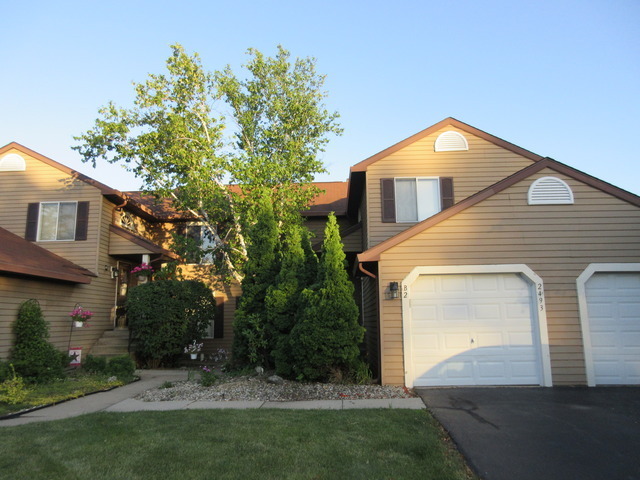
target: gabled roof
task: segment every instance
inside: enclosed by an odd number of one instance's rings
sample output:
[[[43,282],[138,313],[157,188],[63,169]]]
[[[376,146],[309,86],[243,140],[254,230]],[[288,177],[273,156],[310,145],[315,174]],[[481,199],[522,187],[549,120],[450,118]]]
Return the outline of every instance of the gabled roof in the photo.
[[[69,282],[87,284],[91,282],[91,277],[97,277],[94,273],[67,260],[0,227],[0,272],[19,274]]]
[[[535,161],[540,161],[543,157],[497,137],[462,122],[452,117],[448,117],[441,121],[407,138],[368,158],[354,165],[350,169],[351,172],[365,172],[368,166],[385,157],[445,127],[452,126],[476,136],[494,144],[500,147]]]
[[[0,148],[0,155],[12,149],[15,149],[44,163],[74,178],[84,182],[98,189],[101,194],[117,205],[122,205],[126,204],[128,208],[141,217],[151,220],[155,219],[154,212],[145,206],[138,203],[132,198],[123,193],[68,167],[32,150],[16,142],[12,142]]]
[[[531,165],[475,194],[461,201],[449,208],[388,239],[358,255],[358,261],[362,263],[379,261],[380,256],[383,252],[455,215],[508,188],[545,168],[549,168],[602,191],[636,206],[640,207],[640,197],[578,170],[547,157],[542,159]]]
[[[405,139],[370,157],[354,165],[350,168],[349,195],[348,214],[353,217],[357,216],[357,211],[364,187],[364,179],[368,167],[372,164],[428,136],[448,126],[451,126],[483,139],[500,147],[515,153],[536,162],[545,158],[481,130],[471,126],[452,117],[448,117],[437,123]]]

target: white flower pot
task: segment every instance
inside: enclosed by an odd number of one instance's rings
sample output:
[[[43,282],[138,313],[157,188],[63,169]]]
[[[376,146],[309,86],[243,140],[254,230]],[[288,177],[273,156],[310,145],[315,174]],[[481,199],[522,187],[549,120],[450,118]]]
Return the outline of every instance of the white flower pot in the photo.
[[[192,360],[196,360],[198,355],[197,353],[191,353],[190,356]]]
[[[84,323],[79,321],[74,321],[74,327],[81,328],[84,326]]]

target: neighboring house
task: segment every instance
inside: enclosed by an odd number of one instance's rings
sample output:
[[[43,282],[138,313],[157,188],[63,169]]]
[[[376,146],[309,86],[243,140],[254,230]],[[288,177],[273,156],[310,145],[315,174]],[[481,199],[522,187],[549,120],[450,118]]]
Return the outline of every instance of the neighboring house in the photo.
[[[147,239],[145,231],[152,231],[158,220],[151,210],[132,201],[125,195],[16,143],[12,143],[0,149],[0,358],[7,358],[13,342],[12,325],[15,321],[20,304],[31,297],[39,300],[50,326],[50,341],[61,350],[71,347],[82,347],[85,352],[89,351],[105,331],[113,329],[128,288],[138,281],[129,273],[132,267],[146,261],[156,265],[176,255]],[[69,314],[77,304],[96,313],[87,328],[72,328]]]
[[[366,332],[363,349],[375,375],[382,383],[412,386],[469,385],[567,385],[640,384],[640,197],[549,158],[542,157],[450,117],[351,167],[349,182],[318,183],[324,192],[304,214],[311,231],[317,234],[313,248],[320,249],[327,214],[336,212]],[[0,247],[0,358],[8,352],[7,332],[20,302],[33,296],[46,303],[47,318],[54,326],[52,336],[60,348],[66,347],[71,332],[74,344],[90,349],[101,332],[114,327],[124,282],[133,283],[126,273],[145,257],[158,264],[173,256],[166,248],[169,231],[179,231],[197,238],[203,235],[197,224],[171,210],[169,203],[159,205],[137,192],[118,192],[16,144],[0,148],[0,228],[0,241],[17,251],[23,243],[40,250],[43,266],[58,263],[66,278],[52,276],[52,270],[25,262],[23,271],[5,261],[15,256]],[[232,284],[214,291],[220,309],[204,351],[231,347],[233,318],[240,287]],[[49,240],[36,236],[31,244],[35,203],[41,212],[57,211],[57,228],[69,239]],[[78,303],[97,311],[95,328],[70,331],[67,313]],[[75,211],[76,226],[73,240],[66,210]],[[185,265],[185,269],[197,278],[200,265]],[[46,236],[54,228],[42,223]],[[88,222],[82,219],[88,207]]]
[[[351,167],[348,211],[353,218],[362,218],[364,251],[357,256],[357,270],[362,280],[362,300],[369,354],[383,384],[428,385],[507,385],[640,384],[640,197],[553,160],[538,156],[450,117]]]

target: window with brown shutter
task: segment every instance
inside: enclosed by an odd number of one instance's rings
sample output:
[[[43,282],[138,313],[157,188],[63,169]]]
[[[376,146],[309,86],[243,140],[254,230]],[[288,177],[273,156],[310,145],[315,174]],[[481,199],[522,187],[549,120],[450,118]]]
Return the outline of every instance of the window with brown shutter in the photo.
[[[387,223],[396,223],[395,197],[395,182],[394,178],[383,178],[381,181],[382,214],[382,222]]]
[[[224,338],[224,307],[225,303],[224,301],[224,297],[215,297],[216,303],[216,313],[214,321],[214,327],[213,338]]]
[[[454,205],[453,177],[440,177],[440,188],[441,204],[442,210],[446,209]]]
[[[27,219],[26,226],[25,239],[29,241],[37,241],[37,234],[39,213],[40,203],[28,203]]]
[[[399,178],[381,178],[381,196],[382,222],[389,223],[412,223],[421,221],[453,205],[454,201],[453,177],[403,177]]]
[[[85,201],[79,203],[78,201],[76,218],[76,222],[75,241],[82,241],[87,240],[88,227],[89,213],[89,202]]]

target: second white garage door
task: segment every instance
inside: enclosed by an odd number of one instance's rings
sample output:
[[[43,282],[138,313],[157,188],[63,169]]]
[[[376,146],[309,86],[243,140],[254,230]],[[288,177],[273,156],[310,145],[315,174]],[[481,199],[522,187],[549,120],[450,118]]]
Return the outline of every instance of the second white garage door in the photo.
[[[518,274],[512,273],[440,275],[420,275],[412,285],[410,293],[410,338],[405,338],[405,348],[409,348],[407,357],[415,386],[487,385],[540,385],[542,381],[539,336],[534,318],[535,295],[528,281]]]
[[[640,384],[640,273],[596,273],[586,282],[586,292],[589,320],[589,330],[591,354],[593,365],[594,383],[598,385],[613,384]]]

